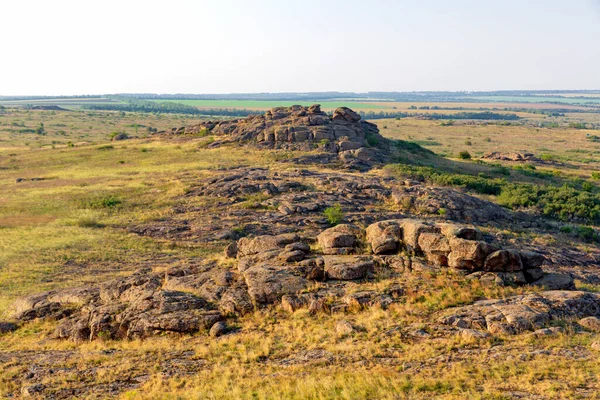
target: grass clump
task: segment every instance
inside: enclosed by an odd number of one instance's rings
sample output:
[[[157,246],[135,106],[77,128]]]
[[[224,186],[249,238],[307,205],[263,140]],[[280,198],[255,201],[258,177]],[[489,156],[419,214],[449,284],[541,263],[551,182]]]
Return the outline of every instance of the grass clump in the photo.
[[[324,210],[324,215],[327,220],[329,224],[333,226],[338,224],[343,220],[344,216],[343,209],[342,211],[341,205],[337,204],[336,205],[329,207]]]
[[[117,207],[122,205],[123,200],[113,194],[98,194],[82,200],[80,202],[81,208],[94,209],[113,209]]]
[[[560,231],[569,235],[576,238],[589,243],[596,242],[600,242],[600,236],[594,228],[586,226],[576,225],[565,225],[560,228]]]

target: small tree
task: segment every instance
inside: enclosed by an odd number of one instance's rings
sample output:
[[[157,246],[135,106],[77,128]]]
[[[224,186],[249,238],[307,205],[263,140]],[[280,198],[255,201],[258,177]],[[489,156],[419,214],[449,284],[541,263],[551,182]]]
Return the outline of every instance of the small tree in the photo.
[[[329,224],[333,226],[338,224],[343,220],[344,216],[344,214],[340,205],[336,204],[335,206],[329,207],[324,210],[324,214]]]

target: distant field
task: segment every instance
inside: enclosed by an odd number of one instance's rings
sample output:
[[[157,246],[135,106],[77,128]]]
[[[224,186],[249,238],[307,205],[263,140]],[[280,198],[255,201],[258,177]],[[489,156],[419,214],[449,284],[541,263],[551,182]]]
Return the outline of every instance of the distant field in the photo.
[[[253,100],[180,100],[176,99],[170,100],[164,100],[153,100],[159,102],[168,101],[206,109],[215,108],[260,109],[270,109],[274,107],[284,106],[287,107],[294,105],[298,105],[309,106],[315,104],[321,104],[323,109],[333,109],[345,106],[356,110],[373,109],[384,109],[388,107],[379,103],[375,103],[348,101],[275,101]]]
[[[4,100],[0,99],[0,105],[11,106],[36,105],[41,106],[55,105],[63,107],[80,107],[85,105],[102,104],[123,104],[120,101],[108,98],[99,97],[97,98],[68,98],[46,99],[39,99],[33,100],[29,99],[25,100]]]
[[[589,99],[582,99],[561,97],[541,96],[474,96],[469,99],[484,101],[515,103],[534,103],[555,102],[569,104],[577,104],[596,103],[600,104],[600,98],[593,97],[589,97]]]

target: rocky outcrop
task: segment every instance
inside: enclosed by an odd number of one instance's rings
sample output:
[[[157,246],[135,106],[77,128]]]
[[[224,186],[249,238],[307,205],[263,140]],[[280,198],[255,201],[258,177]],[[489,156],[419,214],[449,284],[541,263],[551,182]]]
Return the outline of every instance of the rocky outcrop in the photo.
[[[227,247],[227,256],[237,260],[236,269],[221,268],[214,262],[201,263],[188,268],[173,268],[162,274],[143,269],[130,277],[113,280],[100,286],[49,292],[24,298],[13,305],[13,317],[23,321],[39,318],[60,320],[54,337],[88,340],[100,337],[113,338],[133,338],[168,332],[177,333],[207,330],[226,316],[242,315],[258,307],[279,303],[290,312],[306,307],[310,312],[335,312],[375,306],[386,308],[404,294],[404,288],[392,286],[383,292],[347,290],[346,282],[372,279],[379,273],[390,274],[444,268],[463,270],[485,282],[523,285],[531,282],[547,288],[573,288],[572,278],[553,274],[544,274],[540,267],[547,261],[540,253],[511,249],[501,249],[499,245],[485,241],[481,232],[471,226],[404,218],[376,222],[363,229],[356,225],[342,224],[324,230],[316,236],[302,236],[297,233],[243,237]],[[309,291],[316,281],[322,282],[316,291]]]
[[[521,152],[500,152],[494,151],[496,152],[490,152],[485,154],[482,158],[486,159],[506,161],[522,162],[529,161],[541,161],[535,157],[533,153]]]
[[[322,111],[319,104],[308,107],[295,105],[290,107],[277,107],[260,115],[252,115],[242,119],[219,122],[205,122],[195,125],[159,132],[161,134],[174,134],[197,135],[201,133],[216,135],[217,139],[211,146],[233,142],[254,144],[262,147],[290,149],[310,151],[317,149],[338,155],[345,166],[361,169],[368,168],[372,163],[383,162],[387,157],[387,140],[380,135],[376,125],[362,120],[359,114],[346,107],[337,108],[331,116]]]
[[[428,187],[420,185],[412,185],[408,186],[395,188],[391,197],[393,202],[400,210],[417,214],[428,214],[439,215],[451,220],[463,221],[469,223],[484,223],[510,220],[510,214],[504,209],[498,205],[461,192],[453,189],[448,188]]]
[[[424,257],[430,264],[441,267],[449,267],[471,273],[481,272],[477,277],[488,282],[521,285],[532,282],[547,289],[574,289],[572,277],[555,274],[545,275],[541,267],[545,260],[543,255],[529,251],[520,251],[513,249],[501,249],[498,244],[485,242],[480,231],[472,227],[448,223],[435,223],[414,219],[399,219],[376,222],[366,228],[366,240],[375,255],[389,255],[403,252]]]
[[[493,334],[514,334],[526,331],[533,331],[544,327],[552,321],[557,319],[570,318],[596,317],[600,316],[600,294],[578,291],[547,291],[539,293],[517,296],[505,299],[479,301],[471,305],[453,309],[449,314],[439,319],[441,323],[459,328],[486,330]]]

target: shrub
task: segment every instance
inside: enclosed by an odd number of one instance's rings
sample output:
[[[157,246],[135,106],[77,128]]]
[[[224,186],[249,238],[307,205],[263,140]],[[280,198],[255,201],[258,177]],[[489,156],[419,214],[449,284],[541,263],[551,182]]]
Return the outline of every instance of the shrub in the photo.
[[[574,235],[578,238],[587,242],[598,242],[600,238],[596,230],[590,227],[584,226],[576,226],[574,231]]]
[[[380,140],[378,136],[376,135],[371,134],[367,134],[366,137],[367,144],[372,147],[375,147],[379,145],[380,144]]]
[[[545,154],[541,154],[540,158],[544,161],[556,161],[556,159],[557,159],[555,155],[547,153],[543,153]]]
[[[465,150],[466,151],[461,151],[458,155],[459,158],[462,159],[466,160],[471,159],[471,156],[469,152]]]
[[[324,210],[324,214],[329,224],[333,226],[338,224],[343,220],[344,216],[341,206],[337,203],[336,205],[329,207]]]
[[[102,195],[97,195],[81,201],[81,205],[85,208],[96,209],[111,209],[116,207],[122,204],[123,202],[121,199],[112,194],[108,195],[104,195],[100,194]]]
[[[101,228],[105,225],[92,218],[82,218],[76,221],[76,225],[79,227],[86,228]]]

